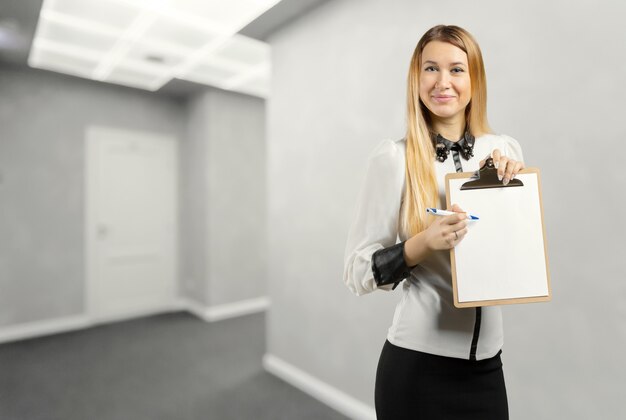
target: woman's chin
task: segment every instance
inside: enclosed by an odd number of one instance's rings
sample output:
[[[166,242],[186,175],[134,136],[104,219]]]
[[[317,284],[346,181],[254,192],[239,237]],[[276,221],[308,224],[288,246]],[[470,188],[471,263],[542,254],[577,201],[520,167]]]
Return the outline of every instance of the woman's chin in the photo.
[[[453,119],[459,116],[459,114],[464,114],[464,110],[443,110],[433,109],[435,110],[430,110],[431,114],[436,118],[445,120],[452,119]]]

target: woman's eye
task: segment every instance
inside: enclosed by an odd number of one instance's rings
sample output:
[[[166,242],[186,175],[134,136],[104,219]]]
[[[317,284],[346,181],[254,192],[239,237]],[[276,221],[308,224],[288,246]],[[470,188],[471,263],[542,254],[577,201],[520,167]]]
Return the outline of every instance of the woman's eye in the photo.
[[[438,70],[433,66],[429,66],[425,68],[425,71],[430,72]]]
[[[457,67],[450,70],[454,73],[460,73],[465,71],[461,68]]]

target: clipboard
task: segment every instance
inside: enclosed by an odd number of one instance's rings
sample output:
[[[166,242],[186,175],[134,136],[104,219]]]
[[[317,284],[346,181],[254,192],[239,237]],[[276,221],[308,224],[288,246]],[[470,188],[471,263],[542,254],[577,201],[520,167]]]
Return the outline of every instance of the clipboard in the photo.
[[[468,221],[468,233],[460,243],[450,251],[454,304],[458,308],[540,302],[551,301],[551,290],[539,168],[528,168],[523,170],[505,187],[499,179],[493,161],[490,157],[477,174],[470,172],[446,174],[446,202],[449,209],[454,202],[465,210],[479,217],[479,221]]]

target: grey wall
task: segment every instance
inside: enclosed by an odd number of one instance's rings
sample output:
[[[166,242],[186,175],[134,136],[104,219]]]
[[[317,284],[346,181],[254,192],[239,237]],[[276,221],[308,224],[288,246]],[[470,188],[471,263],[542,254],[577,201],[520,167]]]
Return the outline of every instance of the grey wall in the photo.
[[[265,101],[245,95],[216,90],[209,96],[210,134],[208,176],[210,208],[208,223],[210,267],[209,272],[211,286],[209,304],[214,305],[267,296],[266,267],[266,176]]]
[[[187,133],[186,140],[180,149],[181,197],[181,228],[182,236],[187,239],[180,242],[181,280],[181,291],[182,295],[203,305],[208,303],[208,287],[207,283],[208,263],[207,243],[208,239],[207,218],[209,203],[207,199],[208,185],[206,173],[206,166],[208,151],[208,127],[211,122],[208,115],[208,94],[199,94],[189,100],[188,107]]]
[[[495,131],[516,137],[523,146],[527,165],[542,169],[545,218],[554,298],[551,303],[505,307],[505,345],[503,355],[512,419],[579,419],[620,417],[626,368],[621,358],[626,348],[626,284],[623,280],[626,227],[620,221],[619,210],[625,202],[626,173],[622,168],[626,86],[620,80],[626,65],[625,36],[620,28],[626,7],[612,1],[550,2],[448,1],[432,2],[364,0],[334,0],[270,37],[273,53],[273,95],[268,104],[268,272],[272,305],[268,318],[268,352],[373,406],[373,389],[376,364],[400,292],[379,292],[361,297],[352,296],[341,282],[344,246],[369,151],[384,138],[400,138],[404,134],[406,75],[411,54],[420,36],[431,26],[441,23],[462,25],[475,35],[483,49],[489,83],[489,117]],[[608,209],[605,216],[593,212],[598,204]]]
[[[188,142],[183,148],[184,205],[186,217],[182,220],[189,239],[183,246],[183,258],[186,267],[183,276],[185,295],[204,304],[212,306],[265,296],[267,290],[265,260],[266,229],[265,148],[265,101],[254,97],[215,89],[210,89],[194,97],[189,103]]]
[[[92,124],[155,132],[174,136],[180,140],[180,192],[181,204],[180,255],[181,294],[204,305],[224,304],[266,295],[265,266],[266,221],[264,100],[245,95],[205,88],[189,100],[175,99],[138,90],[92,82],[48,72],[3,65],[0,69],[0,327],[83,314],[85,274],[84,235],[85,129]]]
[[[147,92],[90,82],[47,72],[2,66],[0,70],[0,247],[0,326],[81,314],[84,309],[85,258],[84,253],[84,233],[85,131],[88,126],[94,124],[157,132],[181,138],[184,133],[185,106],[173,100],[157,97]]]

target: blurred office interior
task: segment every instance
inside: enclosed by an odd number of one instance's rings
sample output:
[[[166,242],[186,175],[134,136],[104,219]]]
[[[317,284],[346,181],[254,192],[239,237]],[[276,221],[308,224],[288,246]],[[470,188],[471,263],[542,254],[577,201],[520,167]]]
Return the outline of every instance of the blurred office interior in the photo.
[[[591,217],[598,203],[619,212],[626,182],[621,166],[625,88],[619,77],[626,64],[622,23],[626,7],[610,0],[592,2],[351,0],[0,0],[0,419],[375,419],[373,389],[377,360],[402,289],[356,297],[342,283],[344,246],[369,153],[384,139],[404,137],[406,72],[416,41],[429,28],[440,23],[464,26],[478,39],[485,60],[489,92],[489,117],[493,130],[513,136],[522,144],[527,165],[541,168],[553,302],[505,308],[504,366],[512,420],[622,418],[621,400],[626,372],[621,359],[626,349],[626,283],[622,282],[625,227],[614,217]]]

